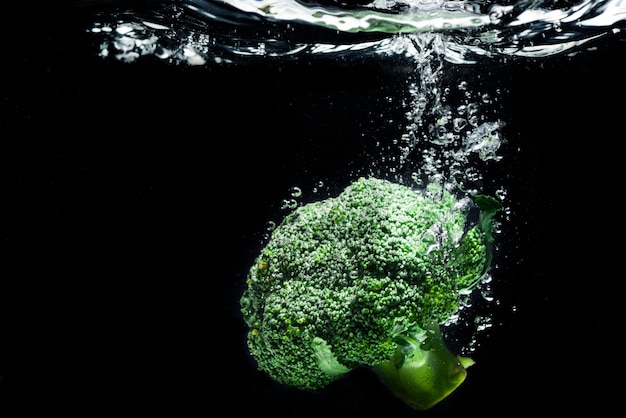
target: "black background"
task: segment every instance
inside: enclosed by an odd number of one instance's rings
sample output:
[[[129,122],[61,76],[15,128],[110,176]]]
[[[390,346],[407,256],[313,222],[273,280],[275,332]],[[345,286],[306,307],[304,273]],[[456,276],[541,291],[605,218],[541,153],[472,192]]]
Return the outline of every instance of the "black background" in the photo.
[[[482,335],[467,381],[448,399],[427,412],[415,412],[390,396],[367,370],[356,370],[321,393],[297,391],[274,383],[256,369],[245,348],[245,329],[237,309],[247,270],[259,247],[265,221],[280,216],[279,204],[294,184],[309,192],[317,180],[325,180],[331,194],[343,188],[353,175],[376,159],[375,139],[398,137],[385,121],[403,114],[384,98],[406,92],[405,69],[364,62],[327,65],[322,62],[298,62],[255,66],[189,67],[145,60],[130,65],[99,58],[94,40],[84,30],[89,21],[84,9],[34,6],[1,6],[2,82],[0,89],[0,412],[4,418],[47,412],[87,415],[100,412],[172,415],[264,413],[280,416],[354,416],[377,412],[395,416],[445,416],[467,412],[496,417],[515,413],[569,416],[573,411],[598,414],[615,409],[622,388],[621,311],[623,227],[621,154],[625,96],[623,57],[626,45],[608,36],[580,55],[479,64],[451,69],[453,76],[502,87],[500,101],[507,155],[489,171],[495,182],[506,186],[511,210],[498,237],[493,288],[499,303],[493,306],[494,327]]]

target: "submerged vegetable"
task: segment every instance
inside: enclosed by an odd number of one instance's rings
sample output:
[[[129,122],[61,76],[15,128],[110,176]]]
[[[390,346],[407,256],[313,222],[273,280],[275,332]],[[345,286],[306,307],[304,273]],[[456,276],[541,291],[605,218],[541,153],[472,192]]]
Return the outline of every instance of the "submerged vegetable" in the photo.
[[[360,178],[345,189],[339,196],[299,207],[279,225],[249,271],[246,289],[241,298],[241,311],[249,328],[248,347],[259,368],[281,383],[304,389],[320,389],[357,367],[370,367],[393,393],[415,409],[428,409],[442,400],[463,382],[472,360],[452,355],[443,343],[439,327],[459,310],[462,294],[476,287],[487,272],[491,261],[493,219],[500,206],[494,198],[478,195],[473,202],[458,200],[438,184],[432,184],[422,191],[377,178]],[[471,224],[467,217],[473,208],[480,214],[476,223]]]

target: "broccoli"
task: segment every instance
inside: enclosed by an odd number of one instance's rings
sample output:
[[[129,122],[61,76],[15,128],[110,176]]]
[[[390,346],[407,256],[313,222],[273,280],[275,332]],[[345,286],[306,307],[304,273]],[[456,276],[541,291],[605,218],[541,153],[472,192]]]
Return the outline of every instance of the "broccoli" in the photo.
[[[452,355],[443,342],[439,326],[447,322],[460,308],[463,296],[480,283],[491,266],[494,216],[501,206],[495,199],[482,195],[458,200],[437,182],[419,191],[390,181],[373,178],[359,178],[336,197],[303,205],[291,212],[276,228],[249,270],[246,287],[240,300],[241,311],[248,328],[248,347],[259,368],[277,381],[297,388],[319,390],[357,367],[370,367],[394,394],[416,410],[426,410],[444,399],[464,381],[467,367],[473,363],[471,359]],[[470,222],[470,213],[477,213],[475,222]]]

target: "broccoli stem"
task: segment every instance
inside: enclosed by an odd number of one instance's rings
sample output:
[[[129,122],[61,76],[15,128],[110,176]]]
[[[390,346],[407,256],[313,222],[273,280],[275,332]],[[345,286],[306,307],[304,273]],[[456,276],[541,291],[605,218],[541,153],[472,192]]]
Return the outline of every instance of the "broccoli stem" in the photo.
[[[453,355],[444,344],[439,327],[435,322],[428,329],[429,335],[424,343],[409,356],[405,355],[399,346],[391,359],[373,367],[373,369],[390,391],[411,407],[417,410],[426,410],[432,407],[450,395],[465,379],[467,374],[466,369],[474,363],[471,359]]]

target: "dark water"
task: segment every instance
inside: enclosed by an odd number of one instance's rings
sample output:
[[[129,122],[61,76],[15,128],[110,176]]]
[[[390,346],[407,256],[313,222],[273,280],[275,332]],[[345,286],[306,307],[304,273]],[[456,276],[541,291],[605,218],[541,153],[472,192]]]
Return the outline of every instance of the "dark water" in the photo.
[[[416,413],[390,396],[367,370],[357,370],[319,394],[297,391],[276,384],[255,369],[245,347],[245,329],[237,306],[247,270],[258,250],[267,220],[279,218],[281,202],[293,185],[301,186],[307,199],[338,192],[365,167],[380,167],[380,152],[406,131],[402,121],[409,98],[406,79],[414,70],[403,61],[349,58],[329,61],[309,57],[277,63],[271,60],[254,66],[187,66],[150,57],[130,63],[100,57],[93,35],[85,30],[94,20],[90,7],[0,6],[3,78],[0,94],[0,262],[0,407],[4,418],[54,412],[82,416],[100,412],[151,415],[269,414],[275,416],[360,416],[366,413],[397,417],[532,414],[559,417],[578,412],[602,417],[619,406],[622,386],[619,337],[623,330],[621,302],[621,156],[625,46],[619,37],[606,38],[584,53],[556,55],[547,59],[481,61],[471,65],[450,65],[448,77],[473,81],[476,90],[499,90],[497,111],[487,117],[505,120],[503,160],[485,162],[484,188],[505,187],[510,212],[498,237],[492,287],[497,303],[488,306],[492,327],[477,336],[476,365],[469,369],[467,381],[444,402],[430,411]],[[311,191],[320,179],[326,186],[316,194]]]

